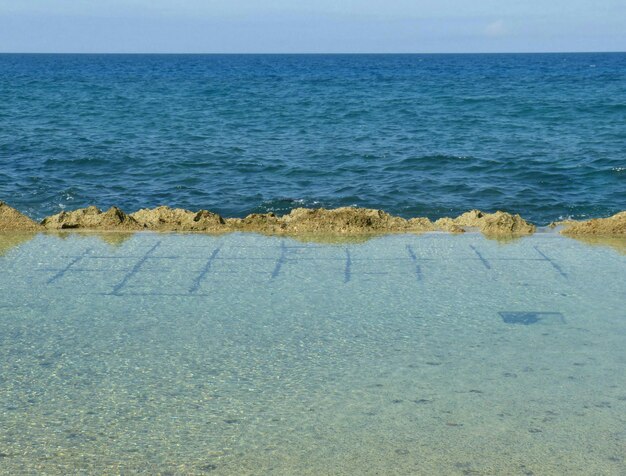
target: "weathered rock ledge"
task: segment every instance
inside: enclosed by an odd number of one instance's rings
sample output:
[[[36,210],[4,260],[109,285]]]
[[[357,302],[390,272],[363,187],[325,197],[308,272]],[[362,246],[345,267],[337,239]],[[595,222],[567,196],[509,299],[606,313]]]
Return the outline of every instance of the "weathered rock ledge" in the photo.
[[[593,219],[585,221],[576,221],[570,220],[551,224],[554,226],[562,226],[562,234],[574,236],[626,236],[626,210],[609,217]]]
[[[467,228],[476,228],[488,235],[523,235],[533,233],[535,229],[534,225],[528,224],[519,216],[501,212],[490,214],[474,210],[466,213],[455,219],[445,218],[434,223],[426,218],[416,218],[406,219],[388,214],[380,210],[346,207],[329,210],[298,208],[283,216],[279,217],[272,213],[262,214],[251,214],[244,218],[224,218],[207,210],[193,211],[162,206],[152,209],[144,209],[128,214],[115,207],[104,212],[94,207],[59,213],[43,220],[41,225],[49,230],[76,229],[133,231],[138,230],[198,232],[220,233],[238,231],[258,232],[267,234],[306,235],[326,234],[351,235],[438,231],[463,232]]]
[[[28,232],[39,231],[43,229],[43,227],[31,219],[9,206],[0,200],[0,232],[5,231],[17,231]]]
[[[104,212],[94,206],[89,207],[68,212],[64,211],[52,216],[44,218],[41,223],[44,228],[50,230],[65,230],[70,229],[89,230],[138,231],[144,228],[133,218],[125,213],[120,209],[116,207],[112,207],[108,210]]]
[[[454,233],[463,232],[473,228],[477,229],[486,235],[500,236],[501,235],[526,235],[534,233],[536,229],[535,225],[528,223],[518,214],[514,215],[500,211],[493,213],[485,213],[479,210],[471,210],[461,215],[455,219],[449,218],[442,218],[436,221],[435,225],[437,229]]]
[[[144,230],[161,231],[220,233],[240,231],[297,236],[326,234],[344,236],[374,235],[392,233],[414,233],[434,231],[442,231],[454,233],[477,230],[488,236],[500,237],[528,235],[535,232],[536,226],[527,222],[520,216],[500,211],[493,213],[471,210],[455,218],[442,218],[433,222],[427,218],[416,218],[406,219],[391,215],[381,210],[347,207],[332,209],[314,209],[298,208],[280,217],[272,213],[262,214],[251,214],[244,218],[224,218],[208,210],[193,211],[163,206],[152,209],[144,209],[128,214],[116,207],[103,211],[93,206],[72,211],[64,211],[46,218],[39,224],[0,201],[0,231],[37,231],[82,230],[131,232]],[[562,222],[563,233],[569,235],[626,235],[626,211],[612,217],[579,222]]]

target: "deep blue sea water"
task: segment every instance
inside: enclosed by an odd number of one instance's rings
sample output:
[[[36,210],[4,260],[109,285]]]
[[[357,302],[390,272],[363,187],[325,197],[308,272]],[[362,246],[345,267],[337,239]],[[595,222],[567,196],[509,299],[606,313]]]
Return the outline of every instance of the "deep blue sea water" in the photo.
[[[377,208],[407,217],[456,215],[471,208],[514,211],[539,224],[565,217],[605,216],[626,209],[626,54],[509,54],[503,55],[0,55],[0,198],[36,218],[60,211],[94,204],[104,208],[115,204],[128,211],[163,204],[194,209],[206,208],[230,217],[266,211],[284,212],[295,207],[356,205]]]

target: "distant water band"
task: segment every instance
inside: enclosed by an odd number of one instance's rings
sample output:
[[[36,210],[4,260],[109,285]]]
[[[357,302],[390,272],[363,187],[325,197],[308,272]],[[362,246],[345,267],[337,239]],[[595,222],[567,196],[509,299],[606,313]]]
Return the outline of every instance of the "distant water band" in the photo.
[[[511,211],[540,226],[564,218],[583,219],[613,215],[626,207],[626,54],[549,54],[545,55],[239,55],[0,55],[0,198],[35,219],[93,204],[105,209],[115,204],[128,211],[165,204],[190,209],[204,208],[231,218],[266,212],[282,214],[299,207],[330,208],[353,205],[384,210],[403,218],[457,216],[470,208]]]

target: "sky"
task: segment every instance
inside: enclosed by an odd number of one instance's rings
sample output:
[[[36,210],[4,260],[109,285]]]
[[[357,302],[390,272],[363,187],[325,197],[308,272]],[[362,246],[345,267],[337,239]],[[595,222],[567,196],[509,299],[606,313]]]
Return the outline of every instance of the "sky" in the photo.
[[[315,0],[311,1],[283,0],[0,0],[0,52],[154,53],[394,53],[626,51],[626,0]]]

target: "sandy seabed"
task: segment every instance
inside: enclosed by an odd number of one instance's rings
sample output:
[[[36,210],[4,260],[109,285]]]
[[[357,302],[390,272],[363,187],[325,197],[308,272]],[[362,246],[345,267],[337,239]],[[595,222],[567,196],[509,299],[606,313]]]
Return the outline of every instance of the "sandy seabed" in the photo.
[[[368,234],[356,238],[359,244],[323,245],[249,233],[74,232],[0,233],[0,255],[5,237],[14,248],[1,259],[0,328],[0,474],[33,474],[388,475],[552,475],[625,474],[626,423],[624,281],[626,258],[601,247],[590,247],[552,233],[538,233],[502,244],[477,234],[407,233],[370,239]],[[28,243],[18,242],[29,235],[36,237]]]

